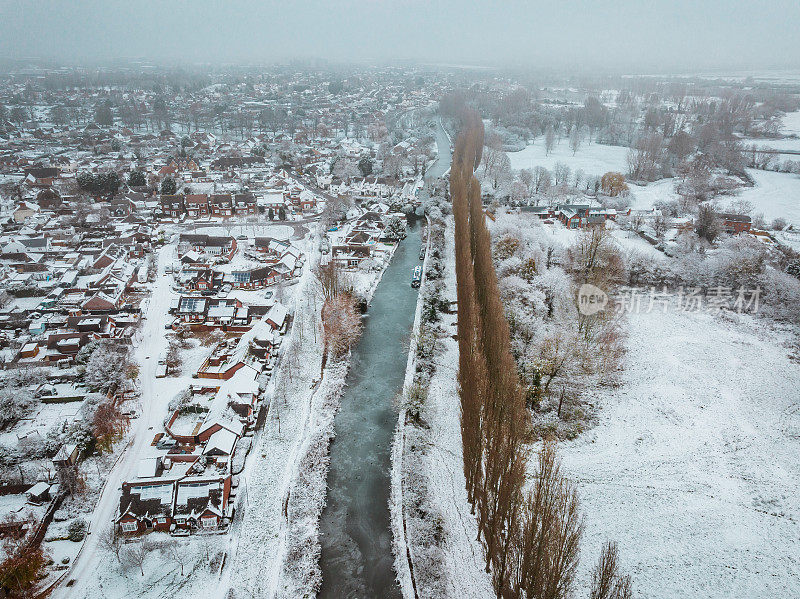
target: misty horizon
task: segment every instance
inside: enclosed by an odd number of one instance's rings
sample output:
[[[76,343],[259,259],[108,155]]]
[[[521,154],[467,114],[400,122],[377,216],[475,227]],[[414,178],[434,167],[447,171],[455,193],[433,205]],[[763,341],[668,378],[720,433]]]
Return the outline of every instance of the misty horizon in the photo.
[[[784,0],[777,2],[660,2],[648,7],[629,0],[556,7],[514,1],[501,8],[484,1],[473,5],[449,1],[429,5],[415,0],[358,2],[352,1],[318,2],[305,0],[288,5],[272,2],[242,2],[232,5],[207,2],[163,4],[149,1],[105,2],[90,0],[79,4],[36,1],[23,3],[0,2],[0,58],[9,61],[45,60],[68,64],[106,64],[126,60],[141,60],[158,64],[235,64],[264,65],[296,60],[323,60],[329,63],[375,62],[388,63],[397,61],[444,66],[566,68],[607,72],[666,73],[690,73],[707,70],[800,69],[800,46],[792,42],[794,23],[800,21],[800,5]]]

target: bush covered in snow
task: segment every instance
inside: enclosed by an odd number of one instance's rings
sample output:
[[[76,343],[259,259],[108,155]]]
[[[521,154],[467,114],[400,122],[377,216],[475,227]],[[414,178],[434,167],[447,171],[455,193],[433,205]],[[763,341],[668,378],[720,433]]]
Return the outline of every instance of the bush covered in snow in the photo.
[[[27,387],[5,386],[0,389],[0,429],[4,429],[13,424],[28,414],[32,408],[34,403],[33,395]]]
[[[87,524],[85,520],[81,518],[77,518],[71,522],[67,530],[68,534],[67,539],[74,542],[79,542],[83,540],[87,530]]]
[[[640,253],[632,253],[626,256],[628,284],[634,286],[652,286],[673,291],[695,289],[704,294],[715,293],[721,289],[732,294],[735,300],[740,289],[750,291],[758,289],[759,313],[781,320],[797,322],[800,317],[800,280],[791,274],[793,259],[790,253],[773,248],[750,237],[737,236],[724,238],[712,249],[703,246],[687,247],[683,253],[671,261],[657,261]]]
[[[106,393],[121,387],[125,379],[127,360],[127,348],[118,344],[102,343],[94,347],[86,362],[84,374],[84,382],[91,390]]]
[[[407,531],[407,538],[413,558],[414,576],[420,597],[436,598],[446,596],[444,557],[442,546],[445,540],[442,515],[438,511],[430,496],[426,465],[428,441],[424,429],[413,426],[406,427],[405,454],[403,458],[403,471],[402,475],[404,514]]]
[[[524,228],[501,216],[493,232],[493,255],[502,300],[511,335],[511,346],[521,380],[526,389],[526,403],[532,414],[536,435],[572,438],[582,430],[588,414],[584,406],[584,391],[598,384],[616,384],[623,350],[621,328],[612,311],[591,316],[581,315],[575,300],[578,287],[585,282],[611,291],[618,282],[624,282],[624,267],[621,253],[607,230],[598,228],[581,232],[571,246],[563,247],[550,237],[542,226]]]

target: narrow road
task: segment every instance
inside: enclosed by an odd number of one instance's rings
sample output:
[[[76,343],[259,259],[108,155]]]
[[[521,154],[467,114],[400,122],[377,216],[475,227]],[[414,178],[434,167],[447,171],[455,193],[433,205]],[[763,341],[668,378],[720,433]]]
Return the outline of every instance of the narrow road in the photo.
[[[98,547],[104,534],[111,528],[119,500],[121,484],[135,473],[144,448],[150,444],[163,419],[170,396],[171,385],[165,384],[166,379],[156,379],[155,372],[159,355],[166,351],[167,341],[164,332],[171,296],[170,286],[171,278],[164,271],[166,264],[173,260],[176,245],[166,245],[158,252],[156,282],[148,302],[141,331],[141,337],[134,341],[136,345],[135,358],[140,366],[139,379],[141,386],[141,415],[134,422],[134,431],[120,458],[109,473],[97,504],[90,520],[90,529],[80,553],[73,563],[69,574],[63,578],[63,583],[75,579],[72,587],[60,586],[53,596],[67,598],[80,598],[91,595],[95,590],[86,587],[89,575],[98,565]]]

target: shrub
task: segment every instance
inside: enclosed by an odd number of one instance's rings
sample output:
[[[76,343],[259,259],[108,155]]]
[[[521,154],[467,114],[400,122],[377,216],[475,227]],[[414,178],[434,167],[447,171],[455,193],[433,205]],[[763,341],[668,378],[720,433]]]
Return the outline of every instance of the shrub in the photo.
[[[82,541],[85,536],[87,528],[87,523],[81,518],[77,518],[71,522],[67,529],[68,534],[67,538],[71,541],[76,542]]]

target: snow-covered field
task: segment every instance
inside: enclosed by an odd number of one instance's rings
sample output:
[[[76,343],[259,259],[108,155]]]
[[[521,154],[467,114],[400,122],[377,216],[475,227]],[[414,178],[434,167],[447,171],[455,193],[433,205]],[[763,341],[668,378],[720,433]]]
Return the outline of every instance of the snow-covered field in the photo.
[[[749,169],[748,172],[755,182],[755,186],[742,188],[738,194],[739,198],[749,201],[753,206],[753,214],[762,213],[768,224],[775,218],[781,217],[792,223],[800,224],[800,176],[795,174]],[[656,202],[672,200],[678,197],[674,189],[675,179],[664,179],[644,186],[630,184],[631,197],[631,207],[635,209],[651,209]],[[720,196],[718,200],[722,206],[736,199],[736,196]]]
[[[675,181],[672,177],[644,185],[629,184],[630,192],[631,208],[639,210],[651,209],[656,202],[673,200],[678,197],[674,189]]]
[[[615,226],[612,229],[612,233],[618,245],[623,253],[627,254],[632,252],[644,255],[649,257],[656,261],[664,261],[667,259],[664,253],[659,250],[633,231],[625,230]]]
[[[800,136],[800,111],[796,111],[785,114],[783,121],[783,127],[781,132],[786,135],[795,135]]]
[[[781,217],[794,224],[800,224],[800,175],[748,169],[748,173],[752,176],[755,182],[754,187],[744,189],[740,192],[739,197],[750,202],[754,208],[754,213],[762,212],[768,223],[775,218]]]
[[[794,137],[787,137],[789,138],[775,139],[753,138],[745,138],[740,141],[747,146],[755,145],[759,149],[764,148],[783,151],[800,151],[800,138]],[[791,155],[774,156],[776,160],[782,160],[786,159],[795,160],[799,157]]]
[[[637,597],[785,597],[800,596],[800,497],[797,492],[800,477],[800,365],[789,360],[785,336],[748,317],[725,319],[702,313],[681,312],[630,314],[628,355],[622,388],[598,392],[599,424],[576,441],[560,446],[565,469],[578,485],[586,522],[579,578],[580,587],[587,587],[591,569],[606,538],[619,541],[623,569],[633,575]]]
[[[745,138],[741,140],[744,145],[755,145],[759,148],[767,148],[784,151],[788,150],[793,151],[800,151],[800,111],[786,113],[782,120],[782,126],[779,134],[793,137],[778,139],[752,138]],[[786,159],[797,159],[797,156],[785,155],[777,158]]]
[[[555,164],[560,162],[569,166],[573,172],[582,169],[586,175],[594,175],[599,176],[610,171],[626,172],[627,168],[627,160],[628,148],[594,143],[583,142],[574,156],[567,139],[562,139],[548,156],[545,149],[544,137],[540,137],[521,151],[508,153],[513,170],[542,166],[552,171]]]

